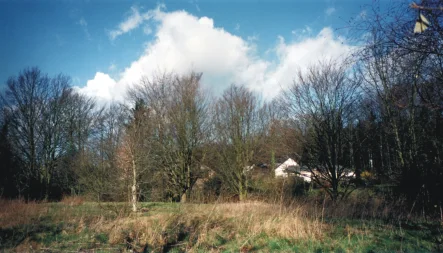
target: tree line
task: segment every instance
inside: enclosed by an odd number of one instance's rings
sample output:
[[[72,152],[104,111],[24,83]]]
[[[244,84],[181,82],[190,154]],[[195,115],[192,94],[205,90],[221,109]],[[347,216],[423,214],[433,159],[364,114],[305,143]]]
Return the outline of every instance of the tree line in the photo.
[[[112,200],[126,200],[131,202],[135,211],[137,200],[189,201],[199,179],[212,183],[212,190],[218,195],[222,189],[244,201],[253,190],[253,166],[267,165],[271,177],[277,163],[291,157],[296,159],[303,168],[315,172],[312,180],[334,200],[345,198],[354,188],[376,186],[430,209],[442,205],[443,179],[442,157],[443,145],[443,73],[441,11],[437,8],[422,11],[431,22],[428,30],[420,34],[411,33],[416,13],[405,5],[396,3],[393,9],[382,13],[374,3],[372,15],[351,23],[359,45],[358,50],[344,61],[325,59],[305,70],[294,70],[294,82],[272,101],[265,101],[257,94],[242,85],[231,85],[218,97],[211,96],[201,85],[202,73],[191,73],[184,75],[166,73],[144,78],[127,91],[127,103],[99,107],[94,99],[78,93],[70,85],[70,78],[62,74],[50,77],[37,68],[28,68],[7,80],[5,89],[1,92],[0,153],[0,195],[7,198],[57,199],[70,194],[89,194],[99,201]],[[439,6],[441,1],[427,1],[428,6]],[[355,180],[345,179],[349,172],[355,172]]]

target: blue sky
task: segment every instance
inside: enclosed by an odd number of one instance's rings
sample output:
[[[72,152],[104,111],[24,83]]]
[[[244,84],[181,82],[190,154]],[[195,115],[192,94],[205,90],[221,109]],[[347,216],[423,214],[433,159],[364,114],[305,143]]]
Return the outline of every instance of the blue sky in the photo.
[[[274,1],[232,0],[147,1],[103,0],[76,1],[72,0],[57,1],[53,0],[36,1],[24,0],[8,1],[0,0],[0,84],[5,83],[8,77],[29,66],[37,66],[51,75],[62,72],[72,77],[72,84],[84,93],[106,99],[119,99],[125,88],[138,80],[141,75],[150,75],[155,71],[167,70],[182,73],[190,70],[203,71],[206,85],[216,91],[233,82],[249,85],[266,94],[284,86],[291,78],[290,73],[322,57],[337,57],[353,48],[347,38],[347,21],[352,18],[360,17],[372,1],[342,0],[303,0],[299,1],[279,0]]]

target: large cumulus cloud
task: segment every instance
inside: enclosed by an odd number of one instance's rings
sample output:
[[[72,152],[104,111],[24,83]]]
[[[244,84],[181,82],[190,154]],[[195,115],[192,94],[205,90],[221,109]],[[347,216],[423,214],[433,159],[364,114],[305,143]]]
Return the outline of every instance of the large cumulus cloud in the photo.
[[[276,60],[270,62],[260,57],[256,50],[255,40],[248,40],[232,34],[222,28],[215,25],[214,20],[208,17],[196,17],[185,11],[165,12],[162,7],[142,13],[133,6],[132,15],[118,25],[113,35],[121,36],[127,32],[144,24],[149,27],[153,27],[152,31],[155,35],[155,39],[147,43],[142,55],[128,66],[114,79],[105,73],[97,73],[84,87],[78,88],[83,93],[106,100],[123,100],[125,91],[128,87],[137,83],[142,76],[149,76],[159,72],[170,71],[181,74],[191,71],[204,72],[203,85],[217,93],[232,83],[243,84],[258,92],[262,93],[265,98],[273,98],[281,88],[290,84],[296,70],[304,68],[325,58],[336,58],[346,54],[353,48],[343,39],[337,38],[331,29],[326,27],[314,36],[288,42],[282,37],[276,38],[276,45],[268,50],[274,54]],[[115,40],[115,36],[110,37]]]

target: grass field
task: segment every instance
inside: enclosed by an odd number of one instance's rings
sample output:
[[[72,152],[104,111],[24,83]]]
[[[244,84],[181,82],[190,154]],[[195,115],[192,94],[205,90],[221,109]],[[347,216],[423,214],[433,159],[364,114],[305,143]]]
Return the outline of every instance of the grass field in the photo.
[[[320,209],[314,212],[302,205],[284,206],[259,202],[204,204],[154,203],[140,203],[140,212],[132,214],[124,203],[100,203],[76,201],[74,200],[55,203],[42,203],[1,200],[0,205],[0,251],[33,252],[437,252],[441,251],[442,228],[439,223],[413,222],[407,221],[395,223],[379,219],[361,219],[331,218],[324,214],[329,210]]]

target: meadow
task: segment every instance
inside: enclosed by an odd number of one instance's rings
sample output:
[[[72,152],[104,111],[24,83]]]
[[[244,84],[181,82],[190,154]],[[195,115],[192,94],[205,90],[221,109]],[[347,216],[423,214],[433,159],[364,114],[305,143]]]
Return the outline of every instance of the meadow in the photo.
[[[20,200],[0,200],[0,251],[5,252],[441,252],[443,233],[440,221],[399,209],[394,204],[359,196],[351,196],[347,201],[340,203],[330,202],[326,199],[308,200],[299,199],[291,203],[272,203],[261,201],[233,202],[218,202],[209,204],[148,202],[139,204],[139,212],[132,213],[127,203],[108,203],[88,202],[79,197],[69,197],[60,202],[27,202]]]

